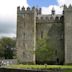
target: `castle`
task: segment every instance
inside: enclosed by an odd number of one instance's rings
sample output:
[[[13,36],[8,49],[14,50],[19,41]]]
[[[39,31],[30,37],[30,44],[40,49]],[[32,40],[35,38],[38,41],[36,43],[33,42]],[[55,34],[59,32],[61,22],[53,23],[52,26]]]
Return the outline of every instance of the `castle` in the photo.
[[[48,39],[49,43],[49,45],[52,49],[53,47],[53,56],[51,60],[58,61],[59,63],[64,62],[62,63],[67,64],[72,63],[72,8],[71,4],[69,7],[64,6],[63,14],[55,14],[55,10],[53,8],[51,12],[53,13],[47,15],[43,15],[41,12],[41,8],[36,8],[34,7],[30,8],[28,7],[26,11],[24,7],[23,6],[21,10],[20,7],[17,7],[17,40],[16,38],[17,42],[16,40],[17,56],[17,60],[21,63],[34,63],[35,65],[36,59],[36,54],[31,52],[34,51],[35,51],[37,47],[37,42],[36,44],[37,38],[44,38]]]

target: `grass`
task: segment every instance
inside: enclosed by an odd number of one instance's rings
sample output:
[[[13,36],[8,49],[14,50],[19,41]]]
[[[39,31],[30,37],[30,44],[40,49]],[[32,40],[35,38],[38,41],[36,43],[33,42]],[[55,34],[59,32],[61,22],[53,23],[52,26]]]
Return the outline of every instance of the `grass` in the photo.
[[[72,72],[72,70],[64,70],[64,72]]]
[[[63,72],[72,72],[72,65],[26,65],[20,64],[18,65],[9,65],[5,68],[18,69],[64,69]]]
[[[19,64],[21,65],[10,65],[6,67],[11,68],[17,68],[20,69],[18,68],[30,69],[51,69],[55,68],[68,69],[72,69],[72,65],[25,65]]]

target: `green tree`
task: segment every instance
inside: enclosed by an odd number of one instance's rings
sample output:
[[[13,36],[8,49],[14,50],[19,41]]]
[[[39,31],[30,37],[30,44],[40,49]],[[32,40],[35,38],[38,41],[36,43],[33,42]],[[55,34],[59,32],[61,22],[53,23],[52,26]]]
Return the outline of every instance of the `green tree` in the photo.
[[[14,55],[14,53],[13,53],[16,43],[15,39],[14,39],[7,37],[3,37],[5,38],[1,38],[0,41],[0,57],[3,57],[7,59],[12,59]]]
[[[4,55],[4,49],[0,41],[0,57],[1,59]]]
[[[41,38],[43,39],[39,39],[38,38],[37,43],[36,56],[37,61],[42,62],[46,63],[44,62],[46,62],[52,57],[53,53],[53,49],[49,47],[48,40]]]

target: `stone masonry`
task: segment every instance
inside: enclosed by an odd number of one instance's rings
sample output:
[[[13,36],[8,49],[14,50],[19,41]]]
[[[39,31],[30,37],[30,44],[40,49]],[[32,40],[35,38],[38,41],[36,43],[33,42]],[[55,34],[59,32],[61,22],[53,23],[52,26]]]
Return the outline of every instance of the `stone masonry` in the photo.
[[[71,5],[67,8],[68,7],[64,6],[63,14],[55,14],[55,10],[53,8],[51,12],[53,13],[47,15],[43,15],[41,12],[41,8],[38,8],[32,7],[32,9],[28,7],[26,10],[23,6],[21,10],[20,7],[17,7],[17,40],[16,38],[17,42],[16,40],[17,56],[17,60],[21,63],[31,63],[35,64],[36,60],[36,54],[34,53],[36,49],[37,45],[36,42],[38,37],[39,38],[44,38],[48,40],[49,46],[51,49],[52,47],[54,51],[53,52],[53,56],[51,60],[52,61],[58,61],[59,63],[63,63],[62,62],[66,64],[68,63],[72,63],[72,43],[71,45],[72,41],[72,23],[71,25],[72,21],[72,7]]]

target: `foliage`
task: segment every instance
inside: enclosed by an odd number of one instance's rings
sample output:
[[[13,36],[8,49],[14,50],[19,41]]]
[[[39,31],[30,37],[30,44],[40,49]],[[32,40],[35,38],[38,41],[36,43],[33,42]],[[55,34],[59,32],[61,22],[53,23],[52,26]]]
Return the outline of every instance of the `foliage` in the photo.
[[[15,40],[11,39],[13,38],[3,37],[5,38],[1,38],[0,41],[0,57],[5,57],[3,58],[9,59],[13,58],[13,51],[10,49],[15,48],[15,43],[16,45]]]
[[[4,49],[0,41],[0,57],[3,57],[4,55]]]
[[[47,40],[42,38],[43,39],[39,39],[38,38],[37,43],[36,56],[37,61],[44,62],[46,62],[52,57],[53,53],[53,49],[49,47],[48,42]]]

